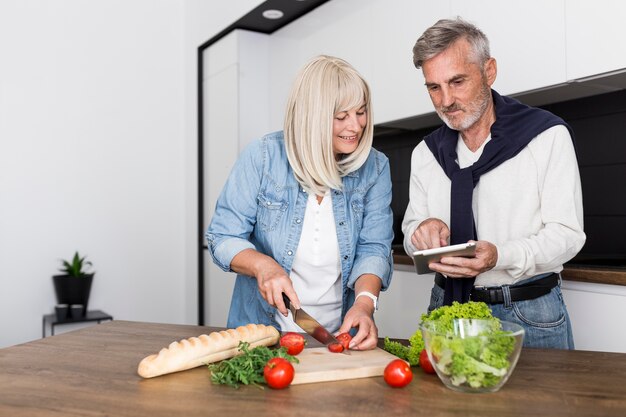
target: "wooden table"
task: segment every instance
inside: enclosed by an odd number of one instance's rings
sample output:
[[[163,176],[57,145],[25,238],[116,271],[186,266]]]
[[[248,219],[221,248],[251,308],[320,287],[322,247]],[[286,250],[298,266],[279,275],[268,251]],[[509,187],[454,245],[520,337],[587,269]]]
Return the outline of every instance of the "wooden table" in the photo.
[[[425,375],[419,368],[414,368],[414,381],[403,389],[394,389],[387,386],[382,377],[293,386],[280,391],[245,386],[238,389],[211,384],[208,370],[204,367],[147,380],[141,379],[136,373],[137,365],[142,358],[177,340],[216,330],[205,327],[118,321],[114,321],[0,350],[0,416],[134,416],[215,416],[219,417],[270,416],[408,416],[412,415],[437,416],[601,416],[626,416],[626,354],[579,351],[523,350],[517,367],[507,384],[498,393],[480,394],[458,393],[445,388],[435,375]]]

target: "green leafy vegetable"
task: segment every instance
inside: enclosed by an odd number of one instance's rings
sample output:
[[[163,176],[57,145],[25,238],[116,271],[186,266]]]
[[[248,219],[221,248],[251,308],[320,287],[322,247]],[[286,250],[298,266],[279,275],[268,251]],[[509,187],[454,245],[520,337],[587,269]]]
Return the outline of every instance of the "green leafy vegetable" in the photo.
[[[446,306],[442,306],[434,310],[429,314],[422,314],[422,321],[437,321],[449,324],[451,327],[454,319],[468,318],[475,319],[494,319],[494,318],[490,309],[486,303],[470,301],[466,303],[453,302],[452,305]]]
[[[401,343],[396,341],[391,341],[387,336],[384,340],[384,349],[394,355],[402,359],[407,360],[409,348]]]
[[[436,309],[429,313],[422,314],[421,319],[422,322],[440,320],[447,323],[451,326],[454,319],[461,318],[472,318],[476,319],[489,318],[493,318],[491,311],[486,303],[469,301],[463,304],[456,302],[449,306],[443,306]],[[419,329],[409,338],[409,346],[405,346],[398,342],[391,341],[387,337],[384,342],[384,350],[385,350],[409,362],[410,366],[415,366],[419,365],[419,356],[424,347],[424,343],[421,332]]]
[[[209,364],[208,367],[211,372],[211,379],[214,384],[223,384],[238,388],[240,384],[260,386],[264,383],[263,370],[267,362],[271,359],[277,357],[285,358],[293,363],[299,363],[298,359],[293,356],[287,354],[287,349],[283,347],[276,349],[271,349],[265,346],[259,346],[249,349],[249,342],[240,342],[238,348],[243,353],[230,359],[213,364]]]
[[[507,372],[510,365],[509,356],[515,347],[515,338],[507,336],[509,332],[502,331],[500,321],[496,318],[492,318],[492,324],[481,330],[478,334],[463,338],[451,336],[448,332],[452,330],[452,322],[447,328],[445,323],[436,323],[437,333],[432,335],[430,342],[430,348],[431,354],[438,358],[436,365],[439,370],[450,377],[450,381],[457,386],[465,383],[474,388],[495,386]]]

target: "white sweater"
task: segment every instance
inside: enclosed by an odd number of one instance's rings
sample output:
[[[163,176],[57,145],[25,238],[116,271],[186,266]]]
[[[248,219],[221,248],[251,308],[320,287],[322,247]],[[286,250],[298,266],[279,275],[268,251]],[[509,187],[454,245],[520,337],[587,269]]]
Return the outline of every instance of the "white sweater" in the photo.
[[[582,192],[579,173],[572,140],[565,126],[559,125],[546,130],[533,139],[519,154],[480,177],[473,193],[473,210],[478,240],[488,241],[496,245],[498,253],[497,264],[493,269],[478,276],[475,285],[496,286],[510,284],[545,272],[561,272],[563,264],[575,256],[584,244]],[[413,151],[411,164],[410,199],[402,225],[405,249],[409,254],[416,250],[411,243],[411,236],[420,223],[427,218],[438,218],[450,225],[450,195],[451,183],[423,140]],[[482,152],[482,147],[473,156],[460,137],[457,149],[461,169],[476,161]]]

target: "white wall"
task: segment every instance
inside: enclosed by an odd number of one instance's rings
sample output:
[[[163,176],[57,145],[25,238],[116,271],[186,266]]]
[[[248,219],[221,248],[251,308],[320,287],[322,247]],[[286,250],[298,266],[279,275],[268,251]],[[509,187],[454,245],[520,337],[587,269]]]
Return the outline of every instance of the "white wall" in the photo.
[[[104,310],[119,319],[183,322],[184,254],[183,228],[184,212],[182,119],[183,101],[183,67],[179,59],[182,41],[182,8],[179,1],[15,1],[0,3],[0,39],[2,43],[0,131],[0,194],[1,198],[0,257],[1,296],[0,307],[0,346],[40,338],[42,314],[52,313],[55,300],[51,277],[56,272],[60,258],[69,258],[77,249],[93,262],[96,273],[89,307]]]
[[[0,348],[41,337],[41,315],[53,312],[55,299],[51,276],[57,272],[60,258],[68,258],[78,249],[93,262],[96,273],[89,308],[104,310],[118,319],[174,323],[196,323],[197,203],[195,49],[261,1],[214,2],[183,0],[1,0],[0,5]]]

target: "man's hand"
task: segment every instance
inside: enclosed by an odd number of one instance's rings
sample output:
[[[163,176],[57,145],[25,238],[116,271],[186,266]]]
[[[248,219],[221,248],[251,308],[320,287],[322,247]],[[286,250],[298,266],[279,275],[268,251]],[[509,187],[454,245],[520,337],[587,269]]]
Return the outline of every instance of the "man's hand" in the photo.
[[[475,257],[471,258],[461,257],[444,257],[437,263],[430,263],[429,266],[433,271],[438,272],[450,278],[463,278],[474,277],[481,273],[491,270],[497,264],[498,255],[496,246],[489,242],[485,241],[476,241],[476,246]]]
[[[422,250],[447,246],[450,233],[448,226],[441,220],[436,218],[430,218],[421,222],[411,237],[411,241],[414,247],[418,250]]]

